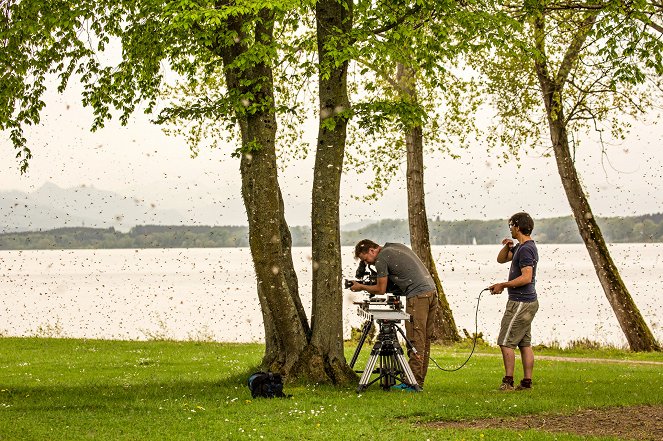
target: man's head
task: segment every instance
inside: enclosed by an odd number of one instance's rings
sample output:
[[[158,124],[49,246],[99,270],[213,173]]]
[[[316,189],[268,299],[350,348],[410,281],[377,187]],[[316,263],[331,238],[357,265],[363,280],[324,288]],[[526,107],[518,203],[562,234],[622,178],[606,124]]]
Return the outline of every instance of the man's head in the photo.
[[[520,212],[513,215],[509,220],[509,225],[513,236],[515,233],[515,227],[525,236],[530,236],[533,230],[534,226],[534,221],[528,213],[524,212]]]
[[[373,241],[365,239],[357,243],[355,247],[355,258],[359,259],[363,261],[368,264],[374,264],[376,260],[381,247]]]

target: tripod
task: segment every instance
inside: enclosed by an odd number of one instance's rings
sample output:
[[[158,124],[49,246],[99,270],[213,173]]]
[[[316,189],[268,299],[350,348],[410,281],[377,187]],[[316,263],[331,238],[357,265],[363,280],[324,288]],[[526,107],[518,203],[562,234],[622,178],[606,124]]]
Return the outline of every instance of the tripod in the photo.
[[[357,393],[364,391],[372,384],[379,381],[383,390],[387,390],[398,381],[412,387],[417,391],[421,391],[412,371],[405,359],[403,351],[399,343],[397,332],[401,334],[405,340],[408,348],[416,354],[416,350],[397,324],[399,320],[377,319],[379,330],[377,340],[372,349],[364,371],[356,371],[363,372],[357,389]],[[353,368],[362,347],[372,326],[372,319],[365,322],[362,328],[362,334],[350,364],[350,368]],[[380,374],[375,379],[369,381],[373,373]],[[378,369],[374,368],[379,360]]]

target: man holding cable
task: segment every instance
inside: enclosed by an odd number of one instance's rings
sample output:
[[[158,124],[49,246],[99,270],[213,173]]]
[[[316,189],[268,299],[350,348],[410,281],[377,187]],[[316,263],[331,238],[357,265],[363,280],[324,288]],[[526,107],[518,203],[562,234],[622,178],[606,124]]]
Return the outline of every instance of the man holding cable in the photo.
[[[524,376],[515,390],[529,390],[532,386],[532,375],[534,363],[534,356],[531,344],[531,324],[539,306],[535,287],[538,253],[536,245],[530,236],[534,227],[534,223],[530,215],[524,212],[520,212],[513,215],[508,221],[512,239],[505,238],[502,242],[503,246],[496,257],[499,263],[511,262],[508,281],[494,284],[489,287],[492,294],[500,294],[507,287],[509,297],[501,324],[501,328],[498,341],[502,353],[505,371],[500,390],[514,390],[515,348],[520,348]],[[518,244],[514,245],[513,239],[517,240]]]

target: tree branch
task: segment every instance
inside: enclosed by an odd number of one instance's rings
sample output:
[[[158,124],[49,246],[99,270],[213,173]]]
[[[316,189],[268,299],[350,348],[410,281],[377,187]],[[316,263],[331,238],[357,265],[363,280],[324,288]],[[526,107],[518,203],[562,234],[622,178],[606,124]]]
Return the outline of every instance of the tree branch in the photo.
[[[593,11],[586,14],[585,18],[581,22],[579,28],[567,50],[561,63],[557,74],[555,78],[555,82],[558,86],[562,86],[567,80],[569,74],[578,57],[583,45],[587,38],[589,33],[593,27],[599,12],[597,11]]]
[[[641,19],[643,18],[637,18],[641,21],[646,25],[652,28],[662,34],[663,34],[663,26],[656,23],[650,19],[646,20]]]
[[[418,4],[405,12],[402,16],[398,18],[393,22],[386,25],[380,28],[374,29],[372,32],[373,34],[378,35],[388,31],[398,26],[403,23],[406,19],[415,14],[421,10],[421,6]]]

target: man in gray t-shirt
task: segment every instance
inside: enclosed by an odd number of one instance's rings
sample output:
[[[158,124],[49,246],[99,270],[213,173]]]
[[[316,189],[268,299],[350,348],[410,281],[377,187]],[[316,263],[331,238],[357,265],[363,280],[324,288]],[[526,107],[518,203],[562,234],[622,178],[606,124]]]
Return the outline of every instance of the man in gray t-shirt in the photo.
[[[426,292],[436,291],[436,286],[430,274],[421,261],[412,250],[403,244],[395,243],[386,243],[381,249],[377,256],[374,266],[377,272],[377,278],[386,277],[398,287],[404,296],[411,298]]]
[[[404,244],[390,243],[380,246],[372,241],[366,239],[359,242],[355,248],[355,257],[370,265],[374,265],[377,272],[377,285],[365,285],[358,282],[353,282],[352,291],[366,291],[372,294],[385,294],[389,280],[394,283],[406,298],[406,312],[411,315],[411,321],[406,321],[405,325],[407,338],[417,350],[418,355],[409,351],[409,364],[419,386],[423,388],[425,377],[427,372],[430,352],[430,344],[433,336],[435,315],[438,303],[436,286],[428,270],[414,252]]]

